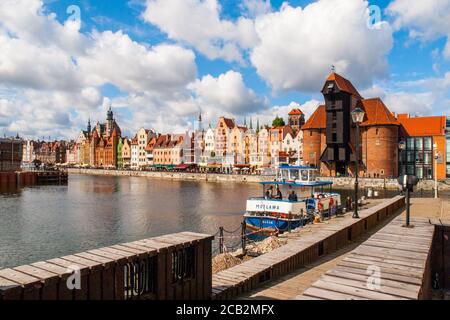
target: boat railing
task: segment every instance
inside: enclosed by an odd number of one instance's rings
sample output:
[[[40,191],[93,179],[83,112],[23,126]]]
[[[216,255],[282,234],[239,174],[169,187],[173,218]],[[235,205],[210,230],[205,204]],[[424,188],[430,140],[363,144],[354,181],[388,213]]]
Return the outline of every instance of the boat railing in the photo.
[[[296,203],[305,201],[306,198],[300,198],[296,201],[292,201],[288,199],[285,198],[281,199],[274,198],[258,197],[251,197],[247,200],[255,200],[268,201],[279,202],[292,203]]]

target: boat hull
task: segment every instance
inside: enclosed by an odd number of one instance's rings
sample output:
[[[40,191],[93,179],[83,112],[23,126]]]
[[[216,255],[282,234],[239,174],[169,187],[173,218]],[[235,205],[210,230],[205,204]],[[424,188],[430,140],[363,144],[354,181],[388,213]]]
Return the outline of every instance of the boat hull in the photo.
[[[281,233],[298,228],[305,225],[308,222],[307,219],[302,218],[296,219],[283,219],[275,217],[265,216],[259,216],[255,215],[249,216],[244,216],[244,220],[248,229],[253,232],[259,232],[264,234],[268,234]]]

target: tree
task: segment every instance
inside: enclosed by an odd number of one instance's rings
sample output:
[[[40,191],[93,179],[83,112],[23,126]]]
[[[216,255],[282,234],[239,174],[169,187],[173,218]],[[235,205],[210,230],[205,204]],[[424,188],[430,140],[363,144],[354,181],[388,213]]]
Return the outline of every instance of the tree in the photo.
[[[274,127],[286,126],[285,125],[285,123],[283,118],[276,116],[277,117],[273,120],[272,125]]]

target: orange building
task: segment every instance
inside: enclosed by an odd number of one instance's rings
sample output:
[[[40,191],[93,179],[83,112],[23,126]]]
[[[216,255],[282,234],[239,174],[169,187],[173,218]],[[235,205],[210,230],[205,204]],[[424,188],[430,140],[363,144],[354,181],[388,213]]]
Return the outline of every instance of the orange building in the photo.
[[[436,169],[438,179],[445,179],[446,174],[445,133],[445,117],[423,117],[411,118],[407,115],[399,115],[397,119],[380,98],[364,99],[350,81],[333,72],[326,80],[322,93],[325,99],[325,104],[318,107],[302,128],[303,134],[303,160],[305,164],[320,167],[321,174],[327,176],[354,176],[356,153],[358,153],[359,164],[359,175],[364,177],[381,178],[392,178],[406,173],[416,175],[422,179],[434,179],[433,145],[436,144],[438,157]],[[355,126],[351,119],[351,111],[357,107],[365,111],[364,119],[360,126],[360,149],[355,151]],[[399,149],[399,142],[404,140],[408,149],[400,154]]]
[[[93,149],[94,158],[93,159],[93,165],[97,167],[117,167],[117,147],[119,140],[119,136],[115,127],[112,132],[111,136],[100,137],[95,130],[91,142],[91,146]]]
[[[399,162],[401,174],[412,174],[421,178],[430,179],[434,178],[434,172],[436,172],[438,180],[446,179],[446,162],[448,161],[446,153],[446,116],[416,117],[411,117],[407,114],[399,114],[397,118],[401,125],[400,138],[405,144],[406,148],[400,155]]]

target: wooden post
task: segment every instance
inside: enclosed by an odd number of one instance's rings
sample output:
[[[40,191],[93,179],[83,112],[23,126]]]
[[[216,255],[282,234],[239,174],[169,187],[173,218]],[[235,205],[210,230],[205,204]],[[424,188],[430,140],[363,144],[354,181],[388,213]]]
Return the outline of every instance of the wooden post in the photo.
[[[220,254],[224,253],[223,246],[224,248],[224,229],[225,228],[221,227],[219,229],[219,250]]]
[[[241,225],[242,225],[241,235],[242,251],[243,255],[246,255],[246,223],[244,220]]]

